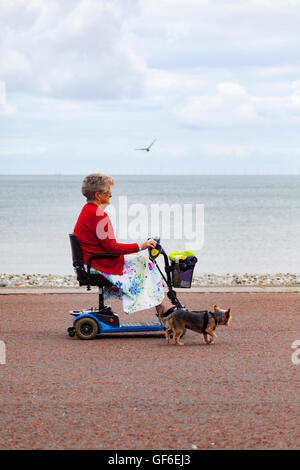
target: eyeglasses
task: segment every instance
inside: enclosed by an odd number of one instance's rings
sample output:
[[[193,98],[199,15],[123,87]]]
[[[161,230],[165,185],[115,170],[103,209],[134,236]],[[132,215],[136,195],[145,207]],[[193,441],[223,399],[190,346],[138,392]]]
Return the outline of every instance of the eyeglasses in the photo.
[[[104,192],[100,192],[100,194],[108,195],[112,195],[111,191],[108,191]]]

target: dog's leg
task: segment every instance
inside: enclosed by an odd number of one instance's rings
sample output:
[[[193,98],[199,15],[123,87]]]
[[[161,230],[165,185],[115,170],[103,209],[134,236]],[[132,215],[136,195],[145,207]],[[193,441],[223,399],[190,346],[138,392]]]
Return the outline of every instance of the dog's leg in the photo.
[[[165,336],[168,343],[169,344],[171,339],[174,337],[175,327],[174,329],[173,319],[172,317],[168,317],[168,318],[164,320],[165,332]]]
[[[205,342],[208,344],[210,344],[210,340],[209,342],[207,333],[203,333]]]
[[[182,342],[180,342],[180,338],[182,335],[184,331],[184,329],[179,329],[181,330],[176,330],[174,337],[175,343],[178,345],[182,346],[185,344]]]
[[[207,327],[206,332],[207,333],[209,334],[211,338],[209,339],[207,338],[207,334],[204,334],[204,337],[207,344],[214,344],[215,338],[216,340],[216,335],[212,329],[208,329]]]
[[[171,335],[173,332],[174,331],[170,328],[167,328],[165,331],[165,336],[168,343],[168,344],[170,343]]]

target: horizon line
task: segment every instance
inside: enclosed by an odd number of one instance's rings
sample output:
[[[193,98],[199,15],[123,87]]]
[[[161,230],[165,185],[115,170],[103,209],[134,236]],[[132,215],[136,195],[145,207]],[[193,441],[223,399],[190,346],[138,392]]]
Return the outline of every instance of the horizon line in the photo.
[[[300,172],[298,173],[144,173],[140,174],[134,173],[108,173],[114,176],[300,176]],[[86,173],[40,173],[35,174],[31,173],[26,174],[4,173],[0,173],[0,177],[3,176],[65,176],[85,176]],[[108,174],[107,172],[102,174]]]

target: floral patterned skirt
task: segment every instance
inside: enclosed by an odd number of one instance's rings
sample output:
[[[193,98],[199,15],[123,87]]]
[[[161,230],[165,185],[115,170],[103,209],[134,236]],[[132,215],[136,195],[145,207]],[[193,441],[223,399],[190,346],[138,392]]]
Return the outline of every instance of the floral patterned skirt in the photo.
[[[122,300],[124,313],[129,314],[141,310],[151,308],[160,304],[164,297],[164,290],[161,276],[157,268],[153,262],[149,260],[148,256],[143,254],[136,254],[132,255],[126,255],[122,275],[109,274],[92,268],[91,272],[97,273],[101,274],[114,284],[114,286],[104,288],[104,300],[115,299]]]

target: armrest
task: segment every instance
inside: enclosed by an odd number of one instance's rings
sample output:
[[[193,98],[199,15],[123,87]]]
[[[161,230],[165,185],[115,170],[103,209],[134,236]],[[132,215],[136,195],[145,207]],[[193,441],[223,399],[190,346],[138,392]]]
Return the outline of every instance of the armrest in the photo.
[[[115,254],[109,254],[104,253],[100,254],[97,254],[93,255],[88,258],[87,267],[88,282],[87,286],[87,290],[91,290],[90,283],[90,273],[91,263],[93,259],[106,258],[117,258],[121,255]]]
[[[91,256],[88,258],[87,267],[88,273],[90,272],[91,264],[91,263],[93,259],[106,258],[116,258],[120,256],[121,255],[115,254],[109,254],[104,253],[100,254],[95,254]]]

